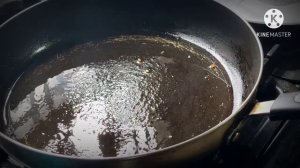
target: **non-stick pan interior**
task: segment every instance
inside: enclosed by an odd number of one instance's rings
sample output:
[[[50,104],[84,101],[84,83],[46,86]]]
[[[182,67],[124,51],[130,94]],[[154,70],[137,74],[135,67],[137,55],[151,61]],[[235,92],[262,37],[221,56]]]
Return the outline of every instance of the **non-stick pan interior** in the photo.
[[[212,60],[202,66],[208,68],[219,67],[220,72],[225,72],[224,76],[233,87],[233,104],[224,103],[232,108],[229,113],[237,111],[243,100],[248,97],[256,82],[260,71],[260,53],[257,42],[249,28],[235,15],[215,4],[203,2],[161,2],[157,1],[121,2],[116,2],[75,1],[71,3],[67,1],[50,1],[37,6],[23,13],[1,27],[0,32],[1,69],[0,73],[1,77],[0,89],[2,95],[7,95],[9,90],[20,74],[30,67],[35,67],[43,62],[47,65],[46,60],[64,51],[68,56],[78,46],[91,49],[97,45],[89,42],[98,42],[117,37],[125,36],[140,35],[144,37],[159,38],[167,36],[177,37],[184,43],[195,49],[202,48],[201,52]],[[172,52],[185,52],[174,49],[155,47],[152,56],[156,57],[153,62],[142,56],[139,61],[138,54],[131,54],[130,57],[124,56],[124,61],[132,62],[146,61],[150,65],[156,62],[169,62],[168,58],[158,58]],[[176,119],[179,126],[185,125],[186,128],[192,128],[188,123],[199,124],[188,120],[190,116],[182,114]],[[44,82],[37,82],[35,87],[45,83],[48,78],[59,76],[60,72],[54,72],[50,75],[36,79]],[[180,74],[185,77],[183,81],[194,80],[189,85],[203,82],[205,80],[191,76]],[[223,93],[208,91],[218,100],[230,99],[230,94],[222,97]],[[163,93],[172,93],[173,85],[163,84],[166,89]],[[178,98],[182,99],[189,95],[189,90],[184,90]],[[207,124],[205,129],[199,132],[203,132],[213,125]],[[116,135],[108,134],[105,138],[111,138]],[[138,45],[136,49],[142,49],[144,45]],[[112,67],[118,64],[108,61]],[[32,94],[24,89],[25,95]],[[49,63],[52,67],[60,64]],[[216,110],[216,106],[212,103],[212,109]],[[182,127],[178,128],[174,127],[179,133]],[[179,71],[176,74],[187,73],[183,71]],[[175,143],[185,140],[179,138]],[[192,71],[194,66],[186,68]],[[148,73],[146,68],[142,76]],[[3,96],[3,108],[6,96]],[[170,135],[171,139],[176,139],[174,135]],[[81,60],[88,61],[90,57]],[[176,67],[173,74],[178,69],[183,69]],[[208,105],[209,101],[202,99]],[[187,99],[190,104],[194,101]],[[193,59],[193,55],[191,54],[189,59]],[[174,107],[188,107],[179,105]],[[227,116],[227,112],[222,112],[225,116]],[[109,156],[113,155],[109,149]],[[192,127],[197,130],[201,127]],[[182,129],[181,134],[186,133]],[[208,94],[202,93],[209,98]],[[114,50],[118,52],[118,47]],[[168,133],[164,134],[169,137]],[[59,57],[55,59],[59,61]],[[24,100],[24,97],[19,99]]]
[[[203,49],[177,38],[164,38],[156,36],[122,36],[116,38],[112,38],[102,42],[92,42],[76,46],[27,69],[19,78],[14,85],[8,98],[5,111],[7,124],[5,131],[7,135],[27,145],[50,152],[84,157],[111,156],[128,156],[160,149],[179,143],[198,135],[221,122],[232,112],[233,102],[232,87],[225,70],[215,58]]]

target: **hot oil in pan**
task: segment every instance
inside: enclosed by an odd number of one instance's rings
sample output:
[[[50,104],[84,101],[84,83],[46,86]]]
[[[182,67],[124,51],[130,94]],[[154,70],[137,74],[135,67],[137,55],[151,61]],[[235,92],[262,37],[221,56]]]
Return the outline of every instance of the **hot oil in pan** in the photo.
[[[127,156],[157,150],[186,140],[202,133],[217,124],[228,116],[232,111],[233,102],[232,91],[228,77],[221,65],[202,49],[178,39],[169,40],[165,38],[140,36],[125,36],[98,43],[89,43],[78,46],[57,55],[53,59],[27,70],[19,79],[14,86],[6,104],[9,123],[6,130],[6,134],[27,145],[49,152],[85,157]]]

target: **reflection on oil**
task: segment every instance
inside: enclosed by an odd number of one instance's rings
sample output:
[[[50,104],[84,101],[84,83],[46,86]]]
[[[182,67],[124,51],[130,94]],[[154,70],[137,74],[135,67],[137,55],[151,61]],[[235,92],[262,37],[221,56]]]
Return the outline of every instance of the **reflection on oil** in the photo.
[[[222,70],[222,66],[210,72],[209,65],[218,63],[201,53],[201,49],[197,50],[190,47],[186,47],[184,42],[167,40],[159,37],[130,36],[117,38],[101,43],[90,43],[75,47],[38,66],[33,67],[23,74],[14,87],[7,103],[7,111],[9,123],[6,130],[6,134],[27,145],[50,152],[85,157],[128,156],[155,150],[175,144],[197,135],[217,124],[230,114],[232,109],[232,91],[227,76],[217,76]]]

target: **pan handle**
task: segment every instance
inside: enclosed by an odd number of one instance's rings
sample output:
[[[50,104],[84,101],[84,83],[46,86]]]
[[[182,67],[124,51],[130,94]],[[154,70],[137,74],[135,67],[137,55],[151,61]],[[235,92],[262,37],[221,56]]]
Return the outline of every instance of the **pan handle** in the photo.
[[[271,120],[291,120],[300,119],[300,91],[297,92],[285,93],[280,94],[277,99],[269,101],[261,102],[256,103],[256,104],[250,113],[250,115],[269,114],[270,121]]]

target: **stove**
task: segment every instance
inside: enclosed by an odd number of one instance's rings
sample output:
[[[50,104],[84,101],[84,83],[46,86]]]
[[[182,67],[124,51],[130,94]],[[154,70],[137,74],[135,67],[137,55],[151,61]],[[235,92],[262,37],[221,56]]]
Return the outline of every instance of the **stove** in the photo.
[[[218,151],[207,158],[203,159],[193,159],[180,165],[170,165],[170,167],[190,168],[197,167],[204,167],[223,168],[227,167],[234,168],[248,168],[252,167],[261,168],[300,168],[300,120],[270,121],[268,117],[263,115],[257,116],[246,116],[238,123],[232,129],[222,145]],[[261,101],[273,100],[281,93],[287,92],[300,91],[300,24],[284,25],[277,29],[271,29],[264,24],[260,23],[250,23],[259,36],[265,55],[265,61],[263,79],[258,89],[256,100]],[[0,22],[3,22],[14,14],[41,0],[4,0],[0,2]],[[8,156],[4,151],[0,151],[0,168],[26,168],[21,163]],[[272,37],[260,36],[266,32],[286,32],[290,33],[290,37]],[[300,15],[298,17],[300,23]]]

